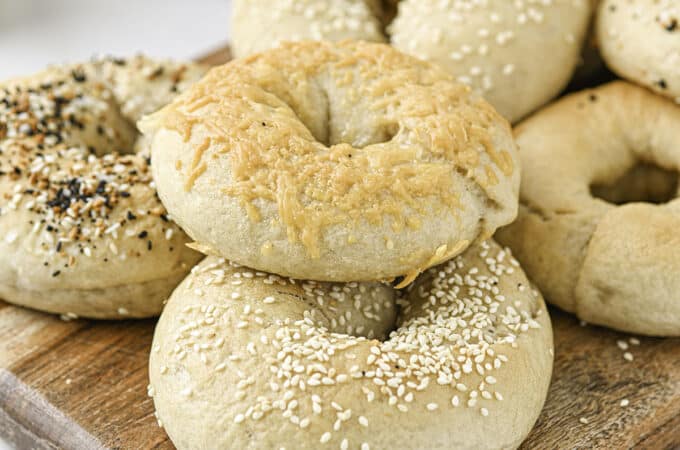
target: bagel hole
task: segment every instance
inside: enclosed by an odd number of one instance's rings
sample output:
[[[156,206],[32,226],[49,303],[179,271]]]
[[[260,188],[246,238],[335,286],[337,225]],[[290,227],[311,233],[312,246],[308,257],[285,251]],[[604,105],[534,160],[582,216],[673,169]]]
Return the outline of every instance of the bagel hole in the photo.
[[[634,166],[612,183],[592,184],[590,190],[592,195],[609,203],[619,205],[636,202],[644,202],[656,204],[661,204],[669,202],[677,196],[678,186],[678,172],[665,169],[654,164],[642,162]]]
[[[396,123],[390,123],[379,127],[368,133],[361,133],[350,138],[343,136],[342,132],[344,124],[339,124],[332,121],[332,118],[329,117],[330,128],[328,137],[322,140],[315,136],[319,141],[328,147],[340,144],[347,144],[351,146],[355,149],[360,149],[372,145],[390,142],[397,134],[400,126]],[[352,158],[351,153],[347,157]]]

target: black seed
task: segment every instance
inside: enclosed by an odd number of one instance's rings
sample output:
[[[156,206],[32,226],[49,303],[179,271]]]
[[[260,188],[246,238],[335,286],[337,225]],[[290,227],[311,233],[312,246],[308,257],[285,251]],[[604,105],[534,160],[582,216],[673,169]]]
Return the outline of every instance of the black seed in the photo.
[[[105,191],[106,186],[107,182],[105,180],[101,180],[98,184],[96,189],[96,193],[100,195],[102,195]]]
[[[158,77],[162,75],[164,72],[164,67],[160,66],[155,71],[150,74],[149,79],[153,79]]]
[[[71,73],[74,80],[75,81],[79,83],[85,82],[86,81],[86,77],[84,73],[76,70],[73,70],[72,73]]]

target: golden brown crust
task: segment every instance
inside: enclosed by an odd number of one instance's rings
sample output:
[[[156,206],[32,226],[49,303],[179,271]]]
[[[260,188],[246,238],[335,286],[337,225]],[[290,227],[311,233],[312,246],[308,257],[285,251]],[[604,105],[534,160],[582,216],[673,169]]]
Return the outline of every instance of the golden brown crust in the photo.
[[[678,240],[675,230],[680,224],[680,202],[677,198],[677,186],[670,186],[672,199],[664,204],[643,203],[645,191],[636,192],[630,203],[619,206],[593,196],[591,189],[595,186],[610,186],[640,163],[654,164],[676,174],[680,169],[680,108],[671,102],[644,89],[624,82],[616,82],[569,96],[540,112],[519,126],[516,131],[523,170],[520,213],[517,221],[496,233],[500,242],[510,246],[548,300],[590,322],[626,331],[651,335],[680,336],[680,286],[677,274],[680,264],[674,249]],[[631,184],[647,174],[644,167],[626,178],[629,184],[648,188],[645,184]],[[622,200],[632,192],[629,186],[617,195],[609,193],[607,198]],[[659,182],[667,178],[655,172],[648,172]]]
[[[166,108],[142,121],[140,126],[153,140],[152,149],[159,192],[170,212],[195,240],[224,256],[259,269],[302,278],[349,281],[392,278],[426,265],[439,247],[458,248],[461,241],[472,241],[514,218],[516,184],[518,177],[515,148],[508,125],[488,104],[434,66],[401,54],[386,45],[348,42],[337,44],[308,42],[292,44],[215,68],[202,80]],[[244,234],[256,254],[244,256],[244,250],[231,251],[230,242],[244,227],[230,222],[228,216],[246,216],[251,225],[281,229],[274,238]],[[336,261],[338,273],[330,273],[328,252],[341,259],[346,247],[361,245],[366,234],[370,247],[364,267],[354,267],[354,261]],[[409,233],[423,237],[437,221],[451,229],[438,231],[414,259],[410,252]],[[316,268],[297,270],[298,260],[270,264],[267,259],[288,258],[297,251],[300,259],[315,260]],[[206,224],[201,214],[215,215],[223,224]],[[344,234],[344,242],[328,243],[328,233]],[[373,248],[382,248],[388,259],[369,255]],[[200,210],[195,197],[214,199]],[[237,208],[227,207],[226,201],[238,203]]]

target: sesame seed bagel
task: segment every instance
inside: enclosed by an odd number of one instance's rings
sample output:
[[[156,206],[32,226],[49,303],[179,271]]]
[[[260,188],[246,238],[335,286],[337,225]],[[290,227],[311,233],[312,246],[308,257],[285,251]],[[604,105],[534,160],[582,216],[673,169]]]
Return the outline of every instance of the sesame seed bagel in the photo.
[[[625,78],[649,88],[680,103],[680,4],[675,0],[603,0],[600,5],[597,21],[597,34],[600,48],[603,58],[612,71]]]
[[[381,20],[382,10],[379,0],[340,0],[260,1],[244,0],[232,2],[233,6],[231,25],[231,48],[235,57],[243,57],[275,47],[285,41],[321,40],[336,41],[348,39],[382,42],[386,40],[382,30]]]
[[[515,122],[556,96],[567,84],[578,62],[592,8],[590,0],[511,1],[505,0],[407,0],[384,2],[384,11],[378,12],[375,2],[364,0],[235,0],[232,18],[232,45],[236,56],[240,57],[277,46],[281,41],[360,39],[377,42],[388,41],[399,50],[439,64],[460,81],[471,86],[480,93],[508,120]],[[381,23],[386,15],[391,17],[395,4],[399,9],[384,33]]]
[[[220,448],[258,449],[263,448],[321,449],[325,448],[398,449],[517,448],[533,426],[545,399],[552,369],[552,335],[549,317],[540,294],[533,290],[514,258],[491,240],[469,248],[464,254],[422,274],[401,298],[389,285],[356,283],[332,284],[292,280],[253,271],[211,257],[202,262],[173,293],[156,328],[150,359],[150,394],[154,399],[159,421],[179,449]]]
[[[187,237],[168,217],[154,189],[148,156],[132,151],[146,147],[138,142],[134,123],[142,115],[167,102],[202,74],[200,67],[136,57],[129,60],[106,59],[84,64],[54,67],[36,75],[9,81],[0,86],[0,298],[9,302],[69,317],[112,318],[145,317],[159,314],[163,302],[201,256],[186,247]]]
[[[499,241],[511,247],[531,278],[551,302],[587,321],[625,331],[649,335],[680,336],[680,258],[675,250],[680,243],[680,201],[678,195],[677,173],[680,168],[680,107],[642,88],[623,82],[614,82],[598,88],[571,95],[540,112],[519,126],[516,132],[523,169],[520,212],[518,221],[496,233]]]
[[[198,243],[194,248],[264,271],[297,278],[324,281],[377,281],[405,275],[408,283],[421,271],[462,252],[472,241],[487,238],[500,226],[510,222],[516,215],[519,174],[515,144],[508,123],[483,100],[435,66],[405,55],[386,45],[357,42],[332,43],[310,42],[291,44],[215,68],[174,102],[141,122],[140,127],[151,141],[154,177],[161,199],[179,225]]]

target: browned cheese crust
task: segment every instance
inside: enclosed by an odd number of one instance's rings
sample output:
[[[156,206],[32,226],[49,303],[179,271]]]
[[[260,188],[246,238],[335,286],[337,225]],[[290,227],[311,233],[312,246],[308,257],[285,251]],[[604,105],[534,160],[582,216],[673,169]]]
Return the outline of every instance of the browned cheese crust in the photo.
[[[293,43],[218,67],[167,107],[143,120],[139,125],[152,143],[153,169],[160,197],[174,218],[197,243],[196,248],[260,270],[298,278],[332,281],[373,281],[406,275],[409,283],[421,271],[460,253],[472,242],[489,237],[498,227],[515,219],[519,174],[516,149],[508,124],[485,101],[437,67],[398,52],[387,45],[355,42],[333,43]]]

